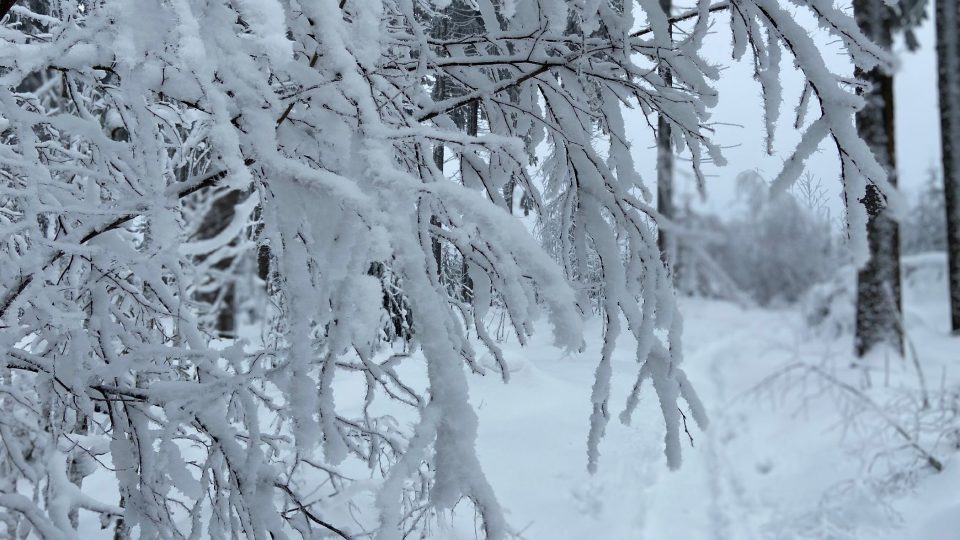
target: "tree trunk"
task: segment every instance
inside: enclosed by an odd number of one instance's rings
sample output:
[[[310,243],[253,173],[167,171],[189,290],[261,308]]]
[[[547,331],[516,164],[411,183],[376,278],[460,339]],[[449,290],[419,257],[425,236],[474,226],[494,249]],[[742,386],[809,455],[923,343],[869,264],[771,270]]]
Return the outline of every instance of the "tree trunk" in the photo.
[[[669,219],[674,219],[676,214],[674,206],[673,197],[674,159],[671,144],[671,126],[665,117],[661,115],[658,118],[657,141],[657,209],[659,214]],[[658,230],[658,245],[664,264],[669,267],[676,263],[676,241],[661,226]],[[672,86],[672,73],[668,67],[660,66],[660,73],[665,85]],[[672,8],[672,0],[660,0],[660,5],[669,18]],[[676,276],[676,268],[673,269]]]
[[[858,274],[855,341],[856,355],[862,357],[876,346],[884,344],[903,354],[903,339],[900,320],[901,300],[899,249],[899,226],[886,212],[885,197],[875,185],[868,185],[863,202],[868,214],[867,230],[870,258]],[[867,104],[856,116],[857,129],[888,173],[891,185],[896,185],[893,77],[875,68],[868,72],[857,70],[856,75],[870,85],[861,92]],[[892,22],[889,10],[880,0],[854,0],[855,16],[860,29],[870,38],[888,50],[892,44]]]
[[[948,269],[949,280],[951,327],[954,333],[960,333],[960,36],[960,0],[936,0],[936,21],[939,95],[942,161],[946,215]]]
[[[115,521],[113,540],[129,540],[130,536],[130,532],[122,516]],[[125,508],[125,499],[123,495],[121,495],[119,504],[120,508]]]
[[[235,337],[237,308],[236,295],[236,285],[233,279],[223,279],[219,290],[204,292],[197,295],[198,300],[217,307],[214,323],[214,328],[222,337]],[[235,212],[235,207],[240,203],[243,193],[237,189],[223,195],[213,202],[209,211],[204,217],[202,223],[197,232],[197,239],[202,240],[213,238],[225,230],[232,220]],[[234,257],[227,257],[211,265],[214,270],[227,273],[234,262]]]
[[[432,239],[431,248],[435,262],[439,282],[443,283],[444,278],[443,265],[442,247],[438,238],[435,235]],[[432,98],[436,103],[449,97],[446,78],[442,75],[438,75],[432,91]],[[435,165],[443,177],[444,153],[444,147],[442,143],[437,141],[433,149],[433,157]],[[434,35],[435,37],[443,39],[449,37],[449,28],[446,17],[441,15],[438,20]],[[440,227],[441,223],[439,219],[436,215],[431,215],[430,221],[432,226]]]
[[[78,488],[82,488],[84,478],[90,474],[94,469],[90,462],[93,458],[88,455],[85,451],[78,446],[70,452],[67,463],[67,479]],[[90,425],[89,419],[84,415],[77,413],[79,416],[75,432],[84,435],[88,434]],[[79,507],[73,507],[69,512],[68,516],[71,526],[76,530],[79,526]]]
[[[16,0],[0,0],[0,18],[4,17],[12,8],[16,4]]]
[[[431,249],[435,263],[435,267],[438,278],[442,284],[444,278],[443,265],[442,246],[438,237],[434,236],[431,242]],[[444,152],[444,148],[442,144],[438,142],[433,151],[434,160],[440,170],[443,171]],[[432,226],[439,227],[443,225],[436,215],[431,215],[430,222]]]
[[[468,136],[476,136],[478,132],[479,108],[479,102],[475,99],[467,107],[466,131]],[[464,254],[462,265],[461,300],[465,302],[471,302],[473,297],[473,283],[469,276],[468,265],[466,255]]]

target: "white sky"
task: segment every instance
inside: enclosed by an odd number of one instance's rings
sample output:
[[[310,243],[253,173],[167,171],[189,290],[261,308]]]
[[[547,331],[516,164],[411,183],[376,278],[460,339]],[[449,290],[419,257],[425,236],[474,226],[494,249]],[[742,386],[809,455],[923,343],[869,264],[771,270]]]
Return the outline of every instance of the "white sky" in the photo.
[[[741,62],[735,63],[730,59],[730,41],[727,16],[719,13],[716,18],[715,31],[704,43],[708,61],[728,67],[717,84],[720,99],[712,120],[718,123],[715,140],[724,147],[728,165],[724,167],[706,166],[708,200],[694,206],[702,206],[723,215],[736,199],[736,177],[741,171],[756,169],[768,180],[775,176],[799,139],[799,135],[792,127],[794,110],[802,88],[802,78],[792,67],[792,60],[785,55],[783,75],[784,99],[775,145],[776,154],[770,157],[765,153],[763,120],[759,84],[752,78],[752,58],[747,54]],[[939,166],[939,123],[937,105],[934,26],[931,19],[916,31],[921,47],[916,53],[909,53],[901,44],[895,49],[900,65],[895,81],[898,168],[900,184],[908,198],[926,181],[930,166]],[[820,153],[807,162],[807,171],[820,180],[827,191],[828,204],[833,215],[842,215],[843,202],[840,196],[839,162],[830,144],[824,142]],[[634,142],[633,151],[637,166],[649,186],[655,186],[655,152],[646,122],[638,112],[627,112],[628,132]],[[818,41],[828,47],[828,61],[834,69],[852,71],[839,43],[827,43],[824,33],[808,18],[811,33],[822,36]],[[691,195],[696,190],[690,175],[679,173],[677,180],[677,191]],[[812,106],[806,121],[811,121],[817,112]],[[689,169],[678,163],[679,170]]]

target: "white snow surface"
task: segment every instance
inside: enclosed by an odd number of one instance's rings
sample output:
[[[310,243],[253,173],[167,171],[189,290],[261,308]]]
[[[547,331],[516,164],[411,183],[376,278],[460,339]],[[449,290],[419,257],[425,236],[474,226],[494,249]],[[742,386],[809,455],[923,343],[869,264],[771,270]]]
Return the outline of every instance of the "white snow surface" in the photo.
[[[664,425],[655,393],[644,391],[630,427],[612,420],[600,445],[599,471],[591,476],[586,469],[591,384],[598,354],[568,353],[550,344],[549,332],[537,332],[525,348],[508,339],[502,346],[511,374],[506,385],[495,371],[495,358],[482,358],[487,376],[468,376],[472,404],[479,415],[478,452],[481,464],[513,530],[525,539],[737,540],[821,538],[876,540],[954,540],[960,536],[960,463],[953,455],[959,438],[946,441],[920,435],[916,442],[943,462],[943,472],[933,471],[872,411],[818,377],[790,374],[790,366],[812,366],[856,389],[890,414],[890,405],[918,390],[912,362],[878,353],[857,367],[852,356],[852,336],[826,337],[808,328],[800,308],[766,309],[688,297],[681,300],[688,377],[698,388],[711,420],[708,431],[698,430],[686,410],[692,444],[686,439],[682,468],[670,472],[664,454]],[[948,333],[943,254],[926,254],[905,259],[905,324],[925,373],[934,408],[958,404],[960,339]],[[612,356],[611,417],[621,409],[636,375],[634,344],[629,334],[622,335]],[[443,516],[451,525],[437,527],[430,538],[457,540],[478,539],[473,508],[464,500]],[[355,380],[334,381],[335,398],[346,408],[363,407],[362,385]],[[99,473],[85,482],[85,490],[105,501],[116,501],[116,489]],[[81,511],[80,538],[108,538],[113,529],[101,530],[93,514]],[[600,320],[594,319],[587,326],[588,339],[600,340]],[[422,362],[409,361],[404,376],[416,378]],[[397,408],[398,423],[412,425],[411,411]],[[890,417],[911,431],[909,419]],[[337,501],[331,501],[325,509],[337,513]]]
[[[797,309],[744,308],[725,302],[686,298],[682,303],[687,373],[699,390],[711,419],[710,429],[701,433],[688,418],[694,448],[685,448],[681,470],[669,472],[663,454],[663,426],[655,396],[644,392],[630,428],[611,421],[602,445],[599,471],[591,477],[585,467],[590,382],[596,360],[590,355],[565,355],[542,338],[533,340],[525,351],[509,345],[503,349],[513,371],[510,385],[492,376],[471,378],[471,396],[480,418],[478,446],[481,463],[513,526],[528,539],[678,539],[731,540],[813,538],[912,540],[952,540],[960,537],[960,463],[943,448],[937,455],[945,460],[943,473],[917,463],[912,452],[878,457],[879,445],[897,445],[876,432],[878,419],[867,410],[854,415],[856,407],[816,379],[797,377],[763,383],[766,378],[797,362],[818,366],[859,389],[878,404],[917,384],[910,362],[892,358],[888,369],[881,354],[870,359],[867,368],[853,367],[851,336],[829,339],[812,335]],[[906,324],[930,384],[932,400],[957,379],[960,339],[948,337],[944,282],[929,274],[928,261],[921,256],[907,263]],[[613,356],[613,404],[622,405],[635,373],[633,347],[623,336]],[[474,538],[472,509],[464,506],[448,539]],[[896,480],[881,470],[888,465],[914,471],[909,479]],[[917,271],[928,274],[912,280]],[[600,335],[596,325],[589,335]]]
[[[859,381],[861,369],[851,367],[848,336],[833,343],[808,340],[797,312],[744,309],[728,303],[689,299],[683,302],[688,375],[699,388],[712,422],[706,433],[691,429],[695,447],[685,449],[683,467],[674,473],[667,469],[662,450],[662,424],[654,398],[645,394],[631,428],[612,422],[602,445],[599,473],[591,477],[584,469],[587,384],[593,368],[590,357],[564,356],[541,341],[533,343],[524,360],[514,362],[514,382],[506,387],[493,378],[473,380],[472,394],[480,415],[479,454],[489,479],[515,527],[530,539],[643,539],[876,538],[930,540],[956,539],[960,533],[960,463],[947,462],[942,474],[921,468],[918,483],[888,497],[885,509],[859,491],[870,473],[864,471],[870,441],[855,433],[845,433],[834,397],[814,387],[784,393],[780,385],[749,393],[764,378],[799,359],[829,366],[841,379]],[[948,338],[942,328],[928,326],[943,310],[915,298],[907,319],[928,373],[957,360],[960,340]],[[631,382],[631,346],[620,346],[614,356],[614,396],[625,396]],[[891,380],[911,377],[906,365],[891,367]],[[458,538],[474,538],[466,530]]]

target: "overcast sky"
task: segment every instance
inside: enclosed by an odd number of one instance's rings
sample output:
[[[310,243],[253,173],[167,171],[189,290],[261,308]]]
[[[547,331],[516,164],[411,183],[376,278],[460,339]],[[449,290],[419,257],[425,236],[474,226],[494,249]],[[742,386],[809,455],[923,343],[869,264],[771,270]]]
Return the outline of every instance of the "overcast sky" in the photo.
[[[724,147],[728,165],[724,167],[709,166],[704,169],[709,174],[706,207],[722,214],[727,213],[736,200],[736,176],[744,170],[756,170],[769,180],[779,172],[781,165],[799,140],[799,134],[792,128],[793,112],[802,89],[802,79],[785,56],[783,78],[784,100],[780,125],[776,134],[776,155],[768,156],[765,151],[762,110],[759,85],[752,77],[752,59],[747,55],[737,64],[730,59],[729,19],[724,13],[716,16],[715,30],[705,44],[708,60],[727,67],[718,85],[720,99],[712,120],[718,123],[716,140]],[[901,44],[895,49],[900,66],[896,76],[897,159],[901,185],[908,198],[926,181],[929,167],[939,165],[939,123],[937,111],[934,26],[929,19],[917,33],[922,49],[910,54]],[[807,162],[807,170],[822,181],[833,215],[841,215],[843,204],[840,195],[839,162],[830,144],[824,143],[819,154]],[[655,185],[655,155],[646,122],[634,111],[628,119],[634,144],[633,150],[638,167],[649,185]],[[828,61],[834,69],[853,71],[840,45],[826,42],[826,37],[809,18],[811,31],[828,50]],[[681,173],[677,179],[679,192],[691,194],[695,188],[692,178]],[[808,122],[817,114],[811,109]]]

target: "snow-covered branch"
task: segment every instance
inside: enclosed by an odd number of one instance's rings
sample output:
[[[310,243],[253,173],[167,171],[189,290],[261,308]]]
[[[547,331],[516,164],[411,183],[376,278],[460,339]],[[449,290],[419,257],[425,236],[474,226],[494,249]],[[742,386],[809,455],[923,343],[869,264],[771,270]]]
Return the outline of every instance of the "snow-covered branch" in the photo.
[[[708,420],[682,368],[681,319],[657,246],[649,191],[635,169],[623,113],[629,106],[669,121],[675,151],[689,153],[698,176],[703,159],[724,160],[707,126],[719,70],[699,56],[711,19],[730,12],[736,58],[752,50],[772,123],[780,101],[778,77],[781,49],[794,56],[821,111],[782,176],[783,185],[820,140],[830,135],[843,155],[853,196],[869,181],[885,188],[883,173],[852,127],[859,101],[842,77],[829,71],[805,30],[776,2],[764,0],[699,1],[693,11],[669,18],[655,2],[328,0],[193,1],[109,0],[98,3],[38,0],[9,11],[0,36],[0,221],[0,405],[3,415],[0,479],[0,511],[4,522],[49,538],[76,538],[77,509],[99,513],[120,537],[282,538],[293,534],[399,538],[464,500],[475,505],[488,538],[506,538],[511,532],[476,455],[477,417],[470,404],[465,367],[484,373],[477,356],[488,349],[508,379],[503,354],[484,326],[486,314],[499,309],[522,344],[545,316],[558,346],[583,350],[582,321],[592,306],[582,284],[592,271],[603,276],[594,295],[606,325],[592,393],[587,466],[596,469],[609,412],[611,355],[623,331],[636,338],[637,390],[649,379],[664,412],[668,464],[680,465],[681,401],[702,427]],[[830,1],[802,1],[863,66],[886,60]],[[545,248],[523,222],[511,215],[515,188],[552,231]],[[84,478],[109,476],[121,500],[101,503],[84,492]],[[460,292],[454,291],[439,261],[445,252],[462,266]],[[363,395],[360,407],[332,389],[345,379]],[[427,386],[410,382],[409,371],[419,358]],[[402,403],[410,418],[397,419],[384,402]],[[218,315],[229,311],[238,328],[225,332]],[[681,41],[671,39],[670,25],[690,26]],[[406,339],[410,351],[394,355],[392,340]],[[629,396],[625,422],[638,396]]]

